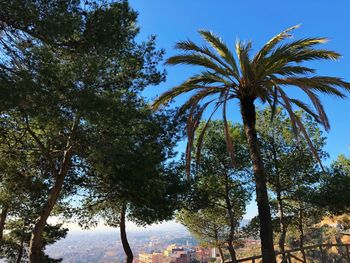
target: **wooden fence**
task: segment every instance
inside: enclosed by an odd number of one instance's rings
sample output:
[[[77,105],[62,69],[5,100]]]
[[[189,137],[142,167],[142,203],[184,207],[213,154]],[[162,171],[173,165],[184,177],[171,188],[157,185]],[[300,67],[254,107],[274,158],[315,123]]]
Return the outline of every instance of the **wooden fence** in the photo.
[[[279,252],[275,253],[278,262],[293,263],[301,262],[305,263],[312,262],[326,263],[335,262],[350,262],[350,244],[322,244],[318,245],[306,246],[302,248],[293,249],[287,250],[283,252]],[[255,256],[239,259],[238,258],[237,262],[246,262],[257,263],[261,262],[262,257],[260,254],[259,256]],[[337,248],[337,260],[327,251],[332,248]]]

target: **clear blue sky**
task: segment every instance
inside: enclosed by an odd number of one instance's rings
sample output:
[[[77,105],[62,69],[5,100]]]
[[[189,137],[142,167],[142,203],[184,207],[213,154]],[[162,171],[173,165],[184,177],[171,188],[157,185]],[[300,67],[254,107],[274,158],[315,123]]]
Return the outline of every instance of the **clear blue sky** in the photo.
[[[227,43],[233,46],[236,39],[253,40],[253,48],[258,49],[273,36],[288,27],[301,23],[302,27],[295,31],[295,37],[325,36],[331,40],[324,47],[338,52],[343,55],[342,60],[335,62],[312,63],[317,70],[318,74],[338,76],[350,82],[350,0],[331,1],[327,0],[267,0],[263,1],[255,0],[130,0],[131,6],[139,12],[139,24],[141,28],[140,39],[145,39],[152,34],[157,35],[157,47],[166,49],[166,57],[176,54],[173,48],[177,41],[189,38],[195,41],[200,41],[197,33],[197,29],[209,29],[223,37]],[[331,122],[331,130],[328,135],[328,141],[326,149],[330,154],[332,159],[342,153],[348,154],[350,143],[350,99],[340,101],[330,97],[324,97],[323,100]],[[178,66],[176,67],[167,67],[167,81],[156,87],[150,87],[144,93],[149,97],[153,97],[178,84],[195,71],[189,67]],[[247,218],[255,213],[253,206],[249,206]],[[241,120],[233,115],[232,120],[237,121]]]

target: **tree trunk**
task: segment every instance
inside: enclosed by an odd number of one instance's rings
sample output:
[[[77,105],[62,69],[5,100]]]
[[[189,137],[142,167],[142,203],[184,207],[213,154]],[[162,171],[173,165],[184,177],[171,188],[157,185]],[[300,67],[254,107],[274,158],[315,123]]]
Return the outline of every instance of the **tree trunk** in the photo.
[[[234,239],[236,222],[233,214],[231,201],[229,195],[229,181],[228,174],[226,174],[225,177],[225,199],[227,211],[229,217],[230,223],[230,231],[229,236],[227,241],[228,245],[228,249],[231,257],[231,261],[232,263],[236,263],[237,262],[236,253],[233,244]]]
[[[227,244],[228,243],[227,249],[228,249],[230,254],[231,260],[232,263],[236,263],[237,261],[236,254],[233,244],[231,240],[228,240]]]
[[[43,261],[43,250],[42,252],[43,246],[43,232],[47,222],[47,220],[60,195],[61,190],[64,182],[65,177],[70,167],[72,154],[72,147],[70,146],[64,153],[61,167],[60,171],[56,174],[55,179],[56,179],[54,185],[50,191],[48,199],[41,212],[32,232],[31,241],[30,239],[29,257],[30,263],[38,263]]]
[[[273,242],[273,232],[270,209],[267,189],[266,176],[260,152],[256,129],[255,125],[256,121],[256,114],[255,110],[254,99],[245,99],[241,101],[241,111],[245,132],[247,139],[250,155],[252,161],[255,180],[257,202],[260,224],[261,251],[262,253],[263,263],[275,263],[276,261]]]
[[[23,255],[24,243],[24,232],[23,235],[19,249],[16,261],[16,263],[20,263],[22,259]]]
[[[280,229],[279,246],[280,252],[284,252],[285,250],[285,243],[287,228],[284,216],[284,209],[282,197],[282,189],[280,179],[280,172],[277,157],[277,152],[275,142],[275,138],[273,134],[273,136],[272,148],[276,177],[276,193],[277,199],[278,213]],[[285,256],[286,255],[282,254],[283,258],[283,260],[286,260]]]
[[[280,251],[283,252],[285,251],[285,242],[287,229],[284,216],[284,212],[283,203],[282,199],[281,194],[278,190],[277,193],[277,197],[278,213],[279,219],[280,229],[279,246]]]
[[[306,256],[305,252],[303,248],[304,248],[304,236],[303,219],[303,207],[300,201],[299,203],[299,232],[300,236],[299,239],[301,251],[304,262],[306,262]]]
[[[5,226],[6,216],[7,218],[8,209],[5,205],[2,209],[0,217],[0,241],[4,240],[3,239],[3,234]]]
[[[122,207],[122,209],[120,215],[120,234],[123,247],[126,257],[126,263],[132,263],[133,261],[133,253],[128,242],[127,238],[125,221],[126,215],[126,207],[125,203]]]
[[[286,237],[287,229],[285,222],[284,216],[284,212],[282,200],[280,193],[277,194],[278,211],[279,217],[280,231],[281,231],[279,239],[279,246],[280,252],[284,252],[285,250],[285,241]]]
[[[217,247],[219,251],[222,263],[226,262],[225,261],[225,259],[224,254],[220,245],[217,246]]]
[[[213,230],[215,231],[215,243],[217,248],[218,248],[220,256],[222,262],[220,263],[224,263],[225,261],[225,259],[223,251],[221,246],[221,242],[219,242],[218,231],[218,229]]]

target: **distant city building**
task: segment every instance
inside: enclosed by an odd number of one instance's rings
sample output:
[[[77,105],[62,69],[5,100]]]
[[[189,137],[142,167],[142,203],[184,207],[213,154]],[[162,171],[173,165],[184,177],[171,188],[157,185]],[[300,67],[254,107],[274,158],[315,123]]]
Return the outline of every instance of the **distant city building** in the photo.
[[[169,262],[174,263],[188,263],[190,262],[190,258],[188,254],[187,255],[186,251],[173,251],[175,252],[171,254],[171,261]]]
[[[139,263],[163,263],[163,254],[161,253],[151,253],[153,254],[145,253],[140,253],[138,259]]]
[[[163,252],[164,256],[166,257],[170,257],[170,256],[173,252],[173,248],[174,250],[177,246],[176,244],[172,244],[168,246],[167,247]]]
[[[193,247],[187,246],[183,247],[172,244],[167,246],[165,250],[161,253],[140,253],[138,259],[138,263],[191,263],[196,261],[202,263],[206,263],[210,261],[211,255],[211,251],[209,248]]]
[[[150,254],[146,253],[140,253],[139,256],[139,263],[152,263],[152,258]]]

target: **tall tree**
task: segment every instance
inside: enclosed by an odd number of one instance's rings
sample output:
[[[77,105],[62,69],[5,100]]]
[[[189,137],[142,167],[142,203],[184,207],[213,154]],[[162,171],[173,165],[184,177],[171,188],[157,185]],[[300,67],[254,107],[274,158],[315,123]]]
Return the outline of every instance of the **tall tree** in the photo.
[[[238,63],[230,49],[219,37],[208,31],[198,31],[208,45],[200,46],[189,40],[177,43],[176,48],[181,50],[185,53],[168,58],[167,63],[171,65],[184,64],[203,67],[204,70],[163,94],[155,101],[154,106],[158,107],[181,94],[195,92],[184,104],[181,110],[189,110],[187,159],[190,159],[194,132],[204,111],[208,109],[216,111],[219,107],[223,108],[223,119],[227,127],[226,111],[231,100],[238,100],[240,104],[240,112],[242,117],[250,153],[253,164],[258,209],[261,226],[260,233],[262,247],[263,263],[276,263],[273,241],[273,233],[264,166],[261,156],[256,129],[256,118],[255,105],[258,100],[264,104],[268,103],[274,113],[278,104],[287,111],[291,120],[293,130],[296,135],[301,132],[307,140],[316,157],[316,152],[299,117],[293,112],[293,106],[297,106],[311,115],[328,130],[330,126],[328,119],[317,93],[334,95],[340,98],[346,97],[340,89],[350,90],[350,84],[339,78],[326,76],[317,76],[314,69],[301,65],[302,62],[313,60],[335,60],[341,56],[337,53],[329,50],[321,49],[314,46],[327,42],[326,38],[306,38],[283,42],[291,36],[290,32],[299,26],[294,26],[275,36],[262,47],[255,55],[251,56],[252,43],[236,42],[236,52]],[[299,99],[290,97],[287,90],[299,88],[307,96],[313,105],[314,109]],[[232,140],[227,136],[227,147],[234,162],[234,153],[232,149]],[[187,170],[191,167],[187,164]],[[199,110],[195,110],[199,106]]]
[[[40,161],[40,152],[33,149],[33,141],[27,134],[26,129],[18,129],[19,121],[12,115],[8,115],[1,119],[0,132],[1,139],[0,156],[0,205],[2,209],[1,226],[3,235],[0,241],[0,256],[14,262],[28,262],[28,251],[32,230],[42,207],[46,202],[46,197],[50,187],[50,177],[48,177],[46,163]],[[61,224],[53,225],[46,223],[44,228],[43,249],[47,244],[51,244],[65,236],[68,230],[63,228]],[[65,188],[62,192],[62,196],[68,196],[68,189],[70,184],[66,184]],[[47,255],[43,255],[46,261],[52,260]],[[3,230],[6,230],[4,235]]]
[[[172,112],[153,113],[149,106],[140,99],[127,110],[128,114],[122,126],[119,122],[118,117],[114,114],[105,115],[97,121],[101,122],[96,131],[101,135],[89,149],[90,154],[86,159],[91,169],[91,174],[86,183],[88,196],[83,202],[80,220],[80,224],[88,225],[101,219],[107,225],[114,227],[119,227],[121,240],[128,263],[133,263],[133,251],[127,239],[126,222],[127,218],[139,225],[146,225],[171,219],[175,210],[179,208],[181,195],[187,189],[182,181],[180,170],[175,163],[171,163],[170,159],[174,157],[174,147],[179,137],[178,133],[182,126],[183,121],[175,119]]]
[[[230,157],[225,148],[226,142],[225,143],[224,123],[221,121],[213,121],[207,129],[207,135],[204,139],[201,145],[199,145],[199,137],[201,130],[205,127],[206,123],[202,122],[198,130],[194,145],[201,148],[202,153],[198,162],[194,164],[193,193],[190,198],[189,203],[183,210],[179,218],[181,222],[187,226],[189,230],[195,233],[205,240],[206,239],[212,240],[220,249],[225,245],[229,252],[232,262],[237,262],[237,257],[234,245],[238,240],[238,234],[239,224],[245,212],[246,205],[250,197],[249,180],[251,174],[249,156],[245,141],[244,131],[241,126],[233,126],[229,123],[228,131],[235,142],[235,146],[236,158],[238,165],[233,168]],[[206,220],[196,222],[196,217],[201,218],[207,216]],[[198,231],[202,222],[203,231]]]
[[[129,100],[133,92],[141,90],[147,85],[159,83],[163,78],[163,74],[157,70],[157,64],[163,53],[155,50],[154,38],[140,44],[136,43],[135,38],[139,30],[136,24],[137,13],[132,10],[126,1],[119,2],[59,1],[20,1],[0,2],[0,19],[1,29],[0,50],[2,58],[0,65],[0,90],[9,96],[2,97],[2,110],[6,110],[6,114],[1,114],[2,119],[7,114],[15,115],[18,119],[18,130],[26,130],[26,136],[32,142],[28,151],[40,152],[37,162],[46,167],[45,175],[50,185],[33,230],[30,247],[30,262],[43,262],[43,233],[47,220],[56,204],[62,197],[62,190],[69,182],[73,182],[85,173],[84,158],[88,144],[94,138],[89,137],[90,121],[104,114],[105,110],[113,110],[116,115],[123,112],[123,104]],[[118,99],[120,103],[118,108],[105,108],[113,100]]]
[[[294,207],[306,202],[305,195],[307,190],[311,190],[313,186],[319,179],[321,174],[321,170],[317,161],[309,150],[305,139],[301,138],[299,140],[293,135],[291,121],[283,111],[279,108],[277,109],[273,120],[271,122],[271,116],[272,112],[268,108],[258,112],[257,126],[262,154],[268,179],[268,187],[273,192],[277,207],[277,215],[279,222],[279,245],[280,251],[284,252],[288,224],[300,217],[300,208],[296,214]],[[323,148],[325,144],[325,138],[319,128],[317,123],[309,116],[301,111],[295,114],[297,114],[304,126],[320,158],[325,158],[327,155]]]

